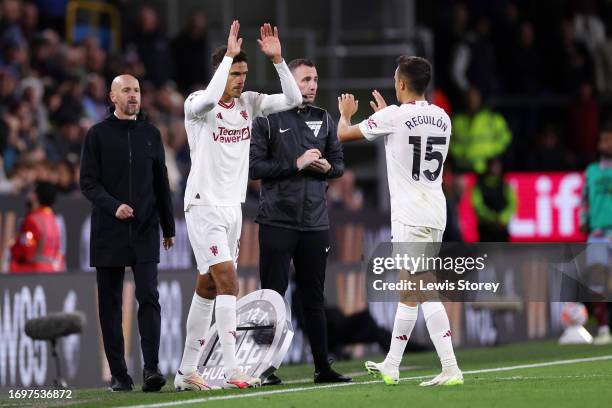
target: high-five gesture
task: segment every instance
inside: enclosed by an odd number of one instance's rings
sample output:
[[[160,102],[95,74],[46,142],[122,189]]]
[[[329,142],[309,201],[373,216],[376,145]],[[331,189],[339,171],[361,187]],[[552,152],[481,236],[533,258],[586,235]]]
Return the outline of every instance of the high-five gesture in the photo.
[[[262,52],[272,60],[272,62],[276,64],[282,62],[281,50],[281,46],[280,41],[278,35],[278,29],[275,25],[274,29],[270,24],[267,23],[260,27],[260,34],[261,38],[257,40]]]
[[[238,20],[234,20],[231,25],[227,43],[227,50],[225,55],[232,58],[239,54],[241,50],[241,47],[243,39],[238,37],[239,30],[240,24]]]
[[[375,90],[372,93],[372,94],[375,100],[375,103],[374,101],[370,101],[370,105],[375,112],[377,112],[387,106],[386,102],[382,96],[379,91]]]
[[[346,118],[349,122],[353,115],[357,112],[358,108],[358,100],[355,100],[354,95],[350,94],[342,94],[338,99],[338,107],[342,118]]]

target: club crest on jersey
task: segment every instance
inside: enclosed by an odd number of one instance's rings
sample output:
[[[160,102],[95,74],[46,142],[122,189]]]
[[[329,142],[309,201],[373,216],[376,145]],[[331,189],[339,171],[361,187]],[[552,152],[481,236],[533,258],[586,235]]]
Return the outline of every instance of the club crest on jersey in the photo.
[[[223,118],[221,112],[218,112],[216,116],[217,119],[222,120],[223,120]]]
[[[215,245],[214,245],[210,247],[211,253],[212,251],[213,256],[217,256],[218,254],[218,247]]]
[[[368,118],[367,122],[366,123],[369,129],[372,129],[377,127],[377,123],[371,118]]]
[[[248,114],[246,110],[242,110],[241,112],[240,110],[240,115],[246,120],[248,120]]]
[[[306,123],[313,132],[315,137],[317,137],[322,125],[322,121],[306,121]]]

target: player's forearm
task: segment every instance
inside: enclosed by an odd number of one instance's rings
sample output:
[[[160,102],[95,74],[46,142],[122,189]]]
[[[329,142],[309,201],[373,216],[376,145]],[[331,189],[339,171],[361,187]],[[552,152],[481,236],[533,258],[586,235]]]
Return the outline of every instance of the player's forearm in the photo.
[[[298,86],[285,61],[281,59],[279,63],[274,64],[280,79],[283,94],[270,95],[262,102],[262,111],[265,114],[269,114],[284,111],[299,106],[302,102],[302,96]]]
[[[232,58],[225,56],[215,72],[206,90],[194,97],[194,98],[191,102],[191,110],[196,115],[201,115],[213,109],[222,97],[233,60]]]
[[[280,79],[283,94],[287,100],[287,103],[293,106],[299,106],[302,102],[302,97],[301,92],[297,83],[284,60],[280,59],[282,60],[278,63],[274,64]]]
[[[346,137],[347,129],[351,126],[350,119],[342,115],[341,114],[337,127],[337,135],[340,142],[345,142],[344,138]]]

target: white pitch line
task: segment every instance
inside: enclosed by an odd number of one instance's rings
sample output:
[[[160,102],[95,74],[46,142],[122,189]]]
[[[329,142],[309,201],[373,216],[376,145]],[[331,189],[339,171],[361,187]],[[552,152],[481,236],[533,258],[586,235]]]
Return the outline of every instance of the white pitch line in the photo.
[[[200,403],[221,400],[227,400],[256,397],[309,391],[334,388],[381,383],[381,379],[369,381],[332,384],[320,386],[294,388],[266,391],[218,396],[198,398],[193,399],[151,404],[124,406],[131,408],[161,408]],[[612,355],[607,355],[603,356],[564,360],[559,360],[547,362],[484,369],[465,371],[462,374],[476,374],[507,371],[560,365],[581,363],[608,360],[612,360]],[[407,381],[428,378],[432,377],[432,375],[417,376],[400,378],[400,381]]]
[[[313,381],[313,377],[309,378],[305,378],[293,380],[283,381],[282,384],[287,385],[309,383]],[[414,366],[401,366],[400,371],[414,370],[419,369],[426,368],[423,366],[412,365]],[[357,377],[367,375],[367,371],[360,371],[356,372],[344,373],[350,377]]]

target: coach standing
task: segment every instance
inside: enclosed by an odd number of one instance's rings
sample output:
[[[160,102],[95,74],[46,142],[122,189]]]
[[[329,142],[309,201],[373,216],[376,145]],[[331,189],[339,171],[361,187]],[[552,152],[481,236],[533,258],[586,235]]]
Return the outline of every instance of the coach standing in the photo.
[[[138,305],[138,321],[144,365],[142,391],[159,391],[166,381],[157,368],[160,337],[160,308],[157,286],[157,267],[160,245],[159,224],[163,231],[163,244],[166,251],[173,245],[175,232],[172,206],[163,147],[159,131],[145,119],[144,113],[140,111],[140,90],[138,80],[130,75],[120,75],[113,80],[110,95],[113,106],[109,117],[89,129],[83,148],[81,166],[81,192],[92,204],[90,251],[90,263],[97,271],[99,314],[105,351],[112,376],[110,391],[131,391],[133,382],[127,371],[124,355],[124,340],[122,332],[122,292],[125,268],[129,265],[133,269]]]
[[[292,259],[296,272],[296,286],[304,308],[304,321],[312,351],[315,367],[314,383],[333,382],[348,382],[352,379],[335,372],[330,366],[328,356],[326,319],[324,309],[324,285],[327,256],[330,249],[329,223],[326,199],[327,179],[341,177],[344,169],[342,148],[337,138],[335,123],[327,111],[312,105],[316,96],[318,78],[316,68],[310,60],[298,59],[288,64],[303,96],[303,104],[297,108],[258,119],[253,123],[250,153],[250,178],[262,180],[259,211],[256,220],[259,224],[260,264],[260,276],[263,289],[272,289],[284,296],[289,282],[289,267]],[[278,384],[282,381],[274,375],[267,379],[266,384]]]

